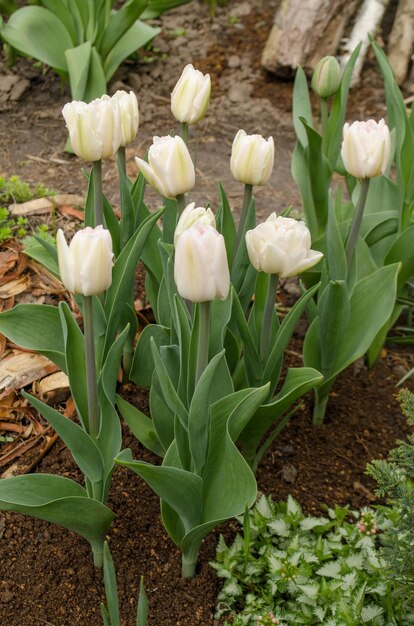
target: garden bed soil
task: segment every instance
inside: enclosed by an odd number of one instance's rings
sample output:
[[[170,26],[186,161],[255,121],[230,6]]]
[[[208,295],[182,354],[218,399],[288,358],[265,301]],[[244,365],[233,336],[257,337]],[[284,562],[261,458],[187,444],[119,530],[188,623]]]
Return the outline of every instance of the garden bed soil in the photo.
[[[290,157],[294,142],[291,120],[292,83],[276,81],[260,69],[260,55],[272,22],[277,0],[230,0],[217,9],[217,18],[211,22],[206,3],[197,0],[162,17],[163,32],[138,63],[129,62],[120,69],[110,89],[132,87],[140,98],[141,125],[137,141],[126,151],[130,176],[137,175],[133,156],[144,154],[154,134],[167,134],[173,125],[168,105],[169,95],[184,65],[189,62],[212,74],[213,94],[209,114],[192,137],[191,147],[197,154],[197,186],[193,198],[203,206],[209,201],[215,209],[219,200],[215,181],[221,178],[236,213],[241,205],[242,191],[239,184],[232,180],[228,165],[232,139],[239,128],[275,137],[277,153],[275,169],[269,185],[257,190],[257,207],[259,219],[290,204],[299,209],[299,195],[290,175]],[[364,474],[367,461],[383,457],[408,430],[396,397],[396,383],[413,364],[413,350],[388,347],[376,367],[368,371],[360,361],[341,375],[331,395],[325,424],[317,429],[311,425],[312,395],[308,397],[269,450],[258,469],[258,490],[281,500],[291,493],[310,514],[320,511],[320,503],[349,505],[353,508],[374,504],[374,483]],[[180,578],[180,555],[160,524],[158,500],[142,480],[122,467],[115,472],[109,503],[117,515],[108,536],[118,575],[122,626],[133,626],[140,579],[143,575],[150,605],[149,626],[208,626],[216,624],[214,617],[215,600],[220,583],[209,563],[214,557],[218,534],[222,532],[230,539],[239,528],[234,519],[210,534],[202,545],[197,575],[192,581]],[[97,626],[102,624],[99,605],[103,597],[102,579],[93,568],[89,545],[79,537],[59,527],[16,514],[0,513],[0,626]],[[1,175],[17,174],[33,184],[40,182],[56,190],[74,193],[86,192],[79,159],[64,153],[66,135],[60,110],[69,97],[51,71],[43,72],[26,60],[20,60],[14,68],[0,67],[0,91]],[[381,78],[369,61],[363,85],[351,94],[349,114],[354,120],[385,115]],[[81,478],[66,447],[58,440],[36,469],[77,479]],[[116,168],[113,161],[104,167],[104,186],[112,202],[117,202]],[[152,462],[159,461],[139,446],[126,429],[124,443],[139,458]],[[128,385],[119,390],[145,411],[148,396]],[[294,364],[300,364],[301,335],[297,335],[286,356]],[[58,217],[58,224],[73,229],[73,219]],[[160,200],[150,193],[150,202],[155,207]],[[20,96],[10,87],[19,84]],[[41,218],[53,225],[54,217]]]

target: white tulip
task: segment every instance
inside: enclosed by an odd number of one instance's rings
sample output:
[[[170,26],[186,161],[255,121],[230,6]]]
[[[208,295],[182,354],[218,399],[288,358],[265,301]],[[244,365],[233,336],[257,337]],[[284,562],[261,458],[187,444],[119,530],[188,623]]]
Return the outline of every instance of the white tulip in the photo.
[[[304,222],[284,217],[277,217],[276,213],[272,213],[267,220],[246,233],[246,244],[250,261],[256,270],[272,274],[278,274],[282,277],[288,277],[295,276],[315,265],[323,256],[322,252],[311,250],[311,238],[309,230]]]
[[[111,285],[113,260],[111,233],[100,225],[95,228],[87,227],[82,230],[77,231],[68,246],[62,230],[57,231],[57,247],[59,268],[61,279],[65,287],[74,294],[81,294],[85,297],[102,293]]]
[[[68,130],[73,151],[80,157],[87,161],[97,161],[114,156],[120,145],[120,118],[118,101],[106,95],[96,99],[89,103],[78,101],[73,101],[64,105],[62,112]]]
[[[194,187],[195,181],[195,169],[189,151],[183,139],[179,136],[166,136],[164,137],[154,137],[153,142],[148,152],[148,163],[144,160],[136,157],[136,162],[139,169],[147,181],[152,186],[163,196],[169,198],[174,198],[189,191]]]
[[[187,64],[171,95],[171,109],[174,116],[179,122],[190,124],[194,124],[198,122],[204,117],[208,107],[211,91],[211,80],[209,74],[203,75],[200,71],[195,69],[192,64]]]
[[[176,246],[179,238],[183,232],[198,222],[215,228],[216,224],[214,215],[210,208],[199,207],[195,208],[195,203],[193,202],[185,207],[178,221],[174,235],[174,245]]]
[[[389,129],[382,118],[378,123],[371,119],[364,122],[357,121],[351,124],[345,123],[343,131],[343,139],[341,153],[345,168],[349,173],[357,178],[362,179],[369,178],[382,175],[386,169],[390,159],[391,145]]]
[[[247,135],[244,130],[239,130],[234,139],[232,148],[230,164],[232,175],[236,180],[245,184],[261,186],[267,184],[272,172],[274,161],[274,141],[271,136],[266,140],[259,134]]]
[[[224,239],[212,226],[198,222],[183,232],[178,240],[175,253],[174,276],[178,292],[184,298],[193,302],[203,302],[215,299],[226,300],[230,286],[230,278]]]
[[[137,134],[139,125],[139,111],[137,97],[133,91],[127,92],[119,90],[112,96],[112,102],[117,101],[117,106],[115,103],[115,111],[118,104],[120,120],[120,146],[124,147],[132,142],[135,138]]]

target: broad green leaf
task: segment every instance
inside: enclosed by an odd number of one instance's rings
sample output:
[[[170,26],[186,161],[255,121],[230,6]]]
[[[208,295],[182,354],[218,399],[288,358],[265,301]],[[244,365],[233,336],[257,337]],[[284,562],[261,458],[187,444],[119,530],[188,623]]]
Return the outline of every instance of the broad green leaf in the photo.
[[[155,380],[157,376],[156,372],[154,372],[154,384],[151,385],[150,392],[150,413],[156,434],[162,446],[164,452],[169,449],[174,438],[174,432],[175,414],[166,403],[161,393],[157,391]]]
[[[153,19],[159,17],[163,13],[176,7],[187,3],[192,0],[150,0],[148,6],[142,14],[141,18],[146,20]]]
[[[104,59],[112,49],[123,36],[134,24],[148,4],[149,0],[128,0],[124,4],[121,9],[111,14],[108,25],[102,38],[100,46],[100,54]]]
[[[125,450],[122,457],[115,460],[116,462],[123,466],[127,467],[143,478],[149,485],[157,495],[176,511],[180,518],[186,531],[195,527],[200,523],[202,502],[202,488],[203,482],[201,478],[190,472],[175,467],[159,466],[153,466],[145,462],[139,461],[127,460]]]
[[[308,85],[306,76],[302,68],[299,66],[296,71],[293,92],[292,110],[293,114],[293,124],[298,140],[304,149],[308,144],[307,134],[303,125],[301,118],[305,120],[308,126],[312,127],[313,126],[311,102],[310,102]]]
[[[107,82],[102,64],[101,58],[95,47],[92,47],[90,61],[88,76],[83,97],[84,101],[89,102],[106,94],[107,88]]]
[[[41,238],[36,236],[28,238],[24,245],[24,253],[40,263],[48,270],[60,280],[60,275],[59,271],[56,246]]]
[[[327,231],[327,258],[329,278],[334,281],[346,281],[347,275],[347,263],[343,241],[336,217],[336,213],[330,197],[329,199],[329,207]]]
[[[128,300],[131,282],[135,274],[135,270],[147,237],[158,219],[163,214],[163,208],[147,218],[140,228],[128,242],[121,252],[114,265],[112,276],[112,284],[106,293],[105,306],[105,311],[108,323],[104,352],[106,354],[114,340],[119,327],[122,314],[122,304]]]
[[[148,600],[144,585],[144,579],[141,575],[140,582],[139,598],[138,600],[137,611],[136,626],[147,626],[148,612],[149,603]]]
[[[322,138],[317,132],[306,123],[306,121],[302,118],[306,133],[308,142],[305,152],[307,161],[308,172],[315,213],[316,222],[318,225],[318,236],[327,229],[328,215],[329,198],[328,191],[332,173],[328,162],[322,151]],[[312,233],[314,239],[317,233]]]
[[[321,371],[327,378],[333,373],[336,361],[336,356],[342,343],[344,334],[348,326],[350,315],[350,306],[348,289],[345,281],[341,280],[330,281],[320,296],[318,304],[318,312],[320,320],[320,325],[323,330],[324,338],[321,342],[320,350],[321,360]]]
[[[256,226],[256,216],[255,199],[252,197],[247,213],[239,246],[235,255],[231,270],[231,281],[238,294],[246,277],[246,273],[251,266],[248,255],[245,238],[245,233]]]
[[[319,238],[321,234],[319,229],[317,213],[312,195],[311,183],[309,173],[306,148],[297,140],[293,153],[291,161],[291,170],[292,176],[300,190],[303,208],[305,217],[305,221],[311,233],[312,241]],[[303,129],[304,134],[306,135],[305,129]]]
[[[79,327],[73,317],[67,304],[61,301],[59,308],[65,346],[66,368],[73,400],[74,400],[79,418],[83,427],[88,431],[89,427],[89,416],[88,401],[86,379],[86,371],[84,337]]]
[[[233,215],[231,211],[227,196],[221,183],[219,185],[220,205],[216,217],[217,228],[224,238],[226,246],[226,250],[229,267],[231,269],[234,256],[234,252],[236,243],[237,233]]]
[[[128,425],[132,433],[145,447],[161,457],[164,455],[164,449],[159,440],[154,428],[153,421],[137,408],[118,395],[117,394],[116,401],[117,405],[122,417]]]
[[[51,407],[37,399],[37,398],[23,391],[24,396],[41,414],[51,425],[69,449],[77,465],[84,475],[93,483],[98,483],[103,481],[104,475],[103,460],[100,452],[95,442],[83,428]]]
[[[71,11],[68,6],[67,0],[41,0],[41,5],[54,14],[65,27],[69,34],[74,44],[82,42],[79,38],[75,15]]]
[[[21,513],[56,524],[75,532],[85,538],[93,545],[98,545],[102,543],[115,516],[111,510],[98,501],[88,498],[85,490],[79,485],[73,481],[63,477],[45,474],[33,474],[0,480],[0,509]]]
[[[114,46],[104,60],[103,65],[106,79],[108,82],[125,59],[146,45],[156,37],[161,32],[160,28],[151,26],[137,19],[136,22],[123,36]]]
[[[170,332],[168,328],[157,324],[148,324],[143,330],[139,337],[135,350],[130,373],[130,380],[136,384],[148,389],[150,388],[154,367],[154,363],[150,346],[151,338],[158,348],[162,345],[168,345],[170,342]]]
[[[84,101],[84,97],[90,69],[92,47],[90,41],[87,41],[74,48],[66,49],[65,54],[68,68],[71,93],[72,99],[77,100]]]
[[[21,52],[42,62],[61,72],[67,73],[68,69],[65,54],[66,49],[74,48],[74,42],[61,20],[45,8],[37,6],[26,6],[14,12],[1,32],[2,38],[9,44]]]
[[[185,429],[187,427],[188,419],[188,414],[186,409],[178,395],[167,369],[164,361],[161,357],[158,349],[151,339],[151,348],[155,365],[155,370],[157,378],[159,382],[160,389],[163,399],[173,413],[177,414]]]
[[[0,332],[12,341],[23,348],[36,351],[51,359],[61,370],[66,371],[66,366],[64,340],[58,307],[48,305],[28,304],[19,304],[10,310],[0,313]]]
[[[103,550],[103,576],[105,589],[105,593],[107,600],[108,610],[110,618],[110,626],[120,626],[119,615],[119,605],[117,583],[115,569],[111,553],[107,542],[105,540]]]

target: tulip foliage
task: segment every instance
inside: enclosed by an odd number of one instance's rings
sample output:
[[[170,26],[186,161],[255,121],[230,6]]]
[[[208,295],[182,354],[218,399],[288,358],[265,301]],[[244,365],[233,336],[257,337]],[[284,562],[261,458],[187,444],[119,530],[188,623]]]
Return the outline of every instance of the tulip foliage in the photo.
[[[6,24],[2,24],[0,32],[2,39],[8,44],[23,54],[34,58],[50,66],[69,83],[73,99],[89,102],[105,93],[107,84],[123,61],[149,42],[159,33],[160,29],[148,25],[145,20],[154,18],[177,5],[185,3],[189,0],[168,0],[161,3],[157,0],[127,0],[119,10],[114,10],[115,0],[95,0],[91,2],[84,0],[41,0],[41,6],[26,6],[15,11]]]

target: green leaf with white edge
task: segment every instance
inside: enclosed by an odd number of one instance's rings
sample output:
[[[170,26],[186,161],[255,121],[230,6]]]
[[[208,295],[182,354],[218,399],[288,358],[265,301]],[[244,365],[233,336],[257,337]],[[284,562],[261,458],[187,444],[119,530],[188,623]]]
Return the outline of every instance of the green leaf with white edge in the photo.
[[[105,344],[104,354],[106,354],[114,340],[121,320],[123,303],[127,301],[131,284],[137,264],[148,236],[156,222],[163,213],[163,208],[146,219],[140,228],[128,242],[119,255],[114,265],[112,275],[112,283],[106,293],[105,303],[104,307],[108,323],[107,334]]]
[[[84,537],[92,544],[98,544],[102,543],[115,516],[111,510],[98,501],[88,498],[85,490],[79,485],[73,481],[63,477],[45,474],[33,474],[0,480],[0,509],[26,514],[36,518],[55,523]]]
[[[92,47],[90,61],[88,76],[83,97],[86,102],[90,102],[94,99],[99,98],[107,92],[107,83],[102,63],[101,57],[95,47]]]
[[[383,607],[374,604],[370,604],[362,607],[361,614],[361,618],[363,623],[372,622],[383,615],[384,611]]]
[[[56,306],[32,304],[20,304],[7,311],[0,313],[0,332],[17,345],[23,348],[36,351],[51,359],[61,370],[66,371],[66,365],[64,339],[61,326],[59,310]]]
[[[42,62],[61,72],[67,73],[68,69],[64,51],[75,46],[70,35],[61,20],[45,8],[37,6],[26,6],[14,12],[2,30],[1,34],[3,39],[14,48],[25,54]]]
[[[189,409],[188,418],[188,434],[191,456],[194,467],[194,472],[199,475],[201,474],[206,461],[207,450],[209,446],[211,401],[210,400],[211,392],[220,363],[225,360],[224,349],[210,361],[201,375],[194,392]]]
[[[116,395],[116,403],[122,417],[125,421],[133,434],[139,442],[143,444],[145,447],[161,457],[164,455],[164,449],[157,436],[152,419],[151,419],[136,407],[132,405],[120,396]]]
[[[312,389],[320,385],[323,380],[322,374],[318,371],[310,367],[303,367],[299,368],[289,368],[285,379],[282,388],[272,401],[261,405],[257,410],[253,419],[247,424],[239,438],[246,453],[250,457],[257,448],[262,438],[269,428],[277,423],[285,412],[291,407],[296,400]]]
[[[154,466],[141,461],[133,461],[130,453],[130,461],[126,456],[125,450],[122,457],[115,459],[117,463],[130,469],[144,479],[158,496],[174,509],[180,518],[185,529],[187,531],[195,527],[200,523],[202,503],[202,492],[203,482],[201,478],[190,472],[175,467],[159,466]]]
[[[69,308],[65,302],[61,302],[59,306],[59,310],[65,346],[66,370],[69,380],[70,388],[80,421],[85,430],[89,430],[89,414],[87,393],[86,374],[85,352],[84,337]]]
[[[305,73],[302,67],[298,66],[296,72],[293,90],[292,110],[293,116],[293,123],[297,138],[303,147],[308,146],[308,138],[301,119],[302,117],[311,128],[313,126],[312,111],[307,80]]]
[[[90,68],[92,48],[90,41],[86,41],[78,46],[66,50],[65,53],[68,69],[70,86],[72,99],[84,101],[84,96]]]
[[[70,451],[77,465],[84,475],[93,483],[97,483],[103,481],[104,467],[102,456],[95,442],[83,428],[51,407],[30,394],[23,391],[23,395],[41,414],[48,422],[58,434]]]
[[[123,4],[121,9],[111,14],[108,25],[104,33],[100,46],[100,53],[104,59],[114,46],[131,27],[140,16],[148,4],[150,0],[129,0]]]
[[[103,575],[105,591],[110,619],[110,626],[120,626],[119,613],[119,605],[117,583],[115,569],[111,553],[107,542],[105,540],[103,550]]]
[[[339,579],[341,576],[341,564],[337,561],[333,561],[325,564],[315,572],[317,574],[324,577],[329,578]]]
[[[151,348],[155,365],[155,370],[159,383],[161,392],[164,400],[172,412],[176,414],[185,428],[187,428],[188,420],[188,414],[184,405],[178,395],[166,367],[163,359],[161,358],[160,353],[153,340],[151,340]]]
[[[136,384],[148,389],[150,388],[154,367],[154,363],[150,347],[151,339],[158,348],[162,345],[168,345],[170,341],[170,331],[167,327],[156,324],[148,324],[143,330],[139,337],[135,350],[130,373],[130,379]]]
[[[131,27],[117,42],[112,48],[104,59],[103,67],[106,79],[108,82],[125,59],[150,42],[161,32],[160,28],[151,26],[139,20],[137,20]]]

